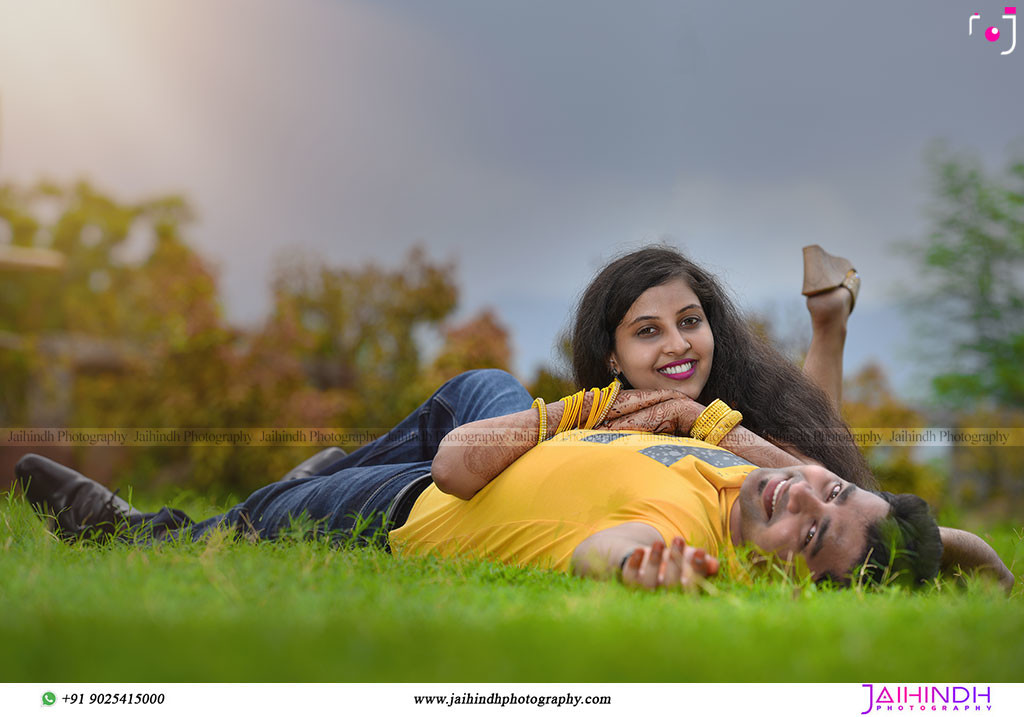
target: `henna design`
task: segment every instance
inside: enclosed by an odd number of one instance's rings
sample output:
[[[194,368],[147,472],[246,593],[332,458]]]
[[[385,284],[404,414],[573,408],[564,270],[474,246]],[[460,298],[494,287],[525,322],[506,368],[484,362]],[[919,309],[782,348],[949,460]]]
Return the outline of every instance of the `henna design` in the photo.
[[[683,393],[673,390],[660,389],[654,390],[641,390],[631,389],[620,392],[615,401],[609,410],[606,420],[618,418],[634,413],[658,404],[685,397]]]
[[[488,481],[495,476],[494,469],[496,464],[509,466],[525,451],[519,450],[508,444],[501,445],[474,446],[467,449],[464,454],[463,461],[467,470],[475,476],[482,477]]]

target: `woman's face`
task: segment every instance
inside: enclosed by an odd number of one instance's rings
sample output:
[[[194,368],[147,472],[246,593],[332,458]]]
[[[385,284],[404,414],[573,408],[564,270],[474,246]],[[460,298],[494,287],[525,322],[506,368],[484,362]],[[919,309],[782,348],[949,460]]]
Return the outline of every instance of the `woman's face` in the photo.
[[[648,289],[632,304],[615,331],[615,347],[609,358],[612,369],[622,372],[635,389],[676,389],[693,399],[699,396],[709,378],[714,352],[714,337],[699,300],[685,280],[678,278]]]

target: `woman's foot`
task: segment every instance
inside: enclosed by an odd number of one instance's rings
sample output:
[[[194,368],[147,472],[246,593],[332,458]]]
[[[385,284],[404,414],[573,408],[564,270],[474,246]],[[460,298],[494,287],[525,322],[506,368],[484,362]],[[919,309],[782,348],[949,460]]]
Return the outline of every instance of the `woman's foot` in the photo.
[[[851,263],[843,258],[830,255],[816,244],[803,248],[804,278],[802,293],[807,297],[807,306],[811,317],[812,331],[811,343],[806,356],[803,369],[806,376],[819,386],[829,398],[838,412],[841,407],[843,364],[843,356],[847,331],[847,322],[855,304],[860,285],[860,279]]]
[[[828,291],[807,297],[807,307],[811,317],[813,331],[826,331],[839,328],[845,329],[849,317],[852,312],[854,302],[852,293],[844,286],[840,286]]]

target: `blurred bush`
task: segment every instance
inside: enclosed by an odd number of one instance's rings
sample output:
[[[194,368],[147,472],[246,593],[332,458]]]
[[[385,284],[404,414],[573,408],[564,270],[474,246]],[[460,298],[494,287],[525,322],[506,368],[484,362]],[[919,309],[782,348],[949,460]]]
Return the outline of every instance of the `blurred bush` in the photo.
[[[854,429],[906,429],[912,431],[929,425],[927,416],[896,397],[882,367],[874,363],[870,363],[844,382],[842,411],[845,421]],[[947,476],[940,463],[923,460],[924,451],[914,445],[884,446],[861,444],[861,450],[884,491],[898,493],[913,493],[921,496],[933,506],[939,506],[943,498],[943,491]]]
[[[121,203],[84,181],[68,186],[45,183],[28,188],[0,185],[0,226],[13,246],[52,247],[68,257],[66,272],[0,272],[0,425],[141,428],[330,428],[382,432],[396,423],[445,379],[469,368],[508,367],[510,350],[507,333],[491,311],[458,324],[448,322],[457,302],[453,265],[432,262],[421,249],[411,250],[398,267],[332,267],[313,257],[282,256],[272,277],[273,309],[260,329],[245,332],[227,324],[213,268],[186,242],[181,232],[193,215],[182,197],[167,197],[135,203]],[[136,486],[185,485],[246,491],[264,484],[316,451],[316,447],[288,446],[270,448],[151,445],[127,450],[117,461]],[[440,349],[433,363],[424,361],[417,338],[425,329],[438,334]]]

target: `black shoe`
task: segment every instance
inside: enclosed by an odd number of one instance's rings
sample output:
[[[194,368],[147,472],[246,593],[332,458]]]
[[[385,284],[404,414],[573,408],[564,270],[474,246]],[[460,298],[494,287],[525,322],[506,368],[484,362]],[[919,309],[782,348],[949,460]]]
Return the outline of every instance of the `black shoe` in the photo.
[[[282,477],[281,481],[287,481],[317,475],[321,475],[323,471],[346,455],[345,451],[336,447],[330,447],[319,452],[294,468]]]
[[[86,532],[112,533],[119,526],[126,525],[126,517],[141,514],[104,486],[65,466],[37,454],[27,454],[20,459],[15,468],[16,478],[22,486],[26,496],[35,510],[52,518],[49,526],[63,538],[74,539]]]

